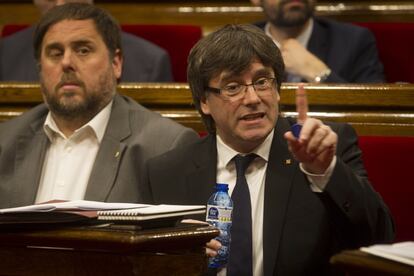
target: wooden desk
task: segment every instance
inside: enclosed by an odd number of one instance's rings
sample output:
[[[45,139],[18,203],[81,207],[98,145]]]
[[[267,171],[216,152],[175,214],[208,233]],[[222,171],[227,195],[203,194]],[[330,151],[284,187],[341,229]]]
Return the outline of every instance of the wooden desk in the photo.
[[[383,276],[390,275],[410,275],[414,275],[414,267],[401,263],[379,257],[357,250],[350,251],[344,251],[332,257],[330,261],[332,265],[338,268],[344,272],[349,276],[375,276],[379,275]]]
[[[187,225],[169,228],[138,231],[138,230],[99,228],[84,227],[49,230],[35,230],[20,232],[0,232],[0,275],[199,275],[206,269],[207,261],[204,247],[205,243],[219,234],[218,229],[208,226]]]
[[[350,123],[356,130],[359,135],[396,136],[414,136],[414,84],[305,84],[308,93],[310,116],[321,119],[325,121],[344,122]],[[118,86],[118,92],[131,97],[144,106],[195,130],[199,132],[206,131],[200,117],[192,104],[191,93],[187,84],[183,83],[123,83]],[[2,82],[0,86],[0,122],[8,120],[17,116],[43,101],[38,83],[10,83]],[[296,116],[295,95],[297,84],[289,83],[283,83],[280,94],[281,98],[280,104],[283,116]]]

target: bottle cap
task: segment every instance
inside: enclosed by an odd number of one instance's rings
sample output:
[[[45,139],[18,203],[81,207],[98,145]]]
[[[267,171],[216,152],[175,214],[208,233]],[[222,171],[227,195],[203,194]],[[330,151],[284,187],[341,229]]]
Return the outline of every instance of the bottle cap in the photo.
[[[216,190],[227,191],[228,191],[228,184],[220,183],[216,183]]]
[[[294,136],[298,139],[300,135],[300,132],[302,128],[302,125],[301,125],[297,123],[291,126],[291,130]]]

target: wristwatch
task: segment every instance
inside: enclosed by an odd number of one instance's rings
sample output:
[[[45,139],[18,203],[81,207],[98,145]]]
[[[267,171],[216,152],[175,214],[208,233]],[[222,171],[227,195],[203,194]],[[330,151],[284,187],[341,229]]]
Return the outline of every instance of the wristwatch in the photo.
[[[327,69],[323,71],[314,78],[314,82],[316,83],[320,83],[324,81],[328,78],[331,73],[331,71],[328,67]]]

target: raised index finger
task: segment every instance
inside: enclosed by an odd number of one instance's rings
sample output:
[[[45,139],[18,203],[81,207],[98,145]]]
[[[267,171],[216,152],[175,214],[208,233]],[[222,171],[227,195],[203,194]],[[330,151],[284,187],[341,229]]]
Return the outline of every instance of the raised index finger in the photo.
[[[307,117],[308,108],[308,104],[307,97],[303,84],[301,83],[296,91],[296,110],[298,115],[297,119],[297,123],[299,124],[303,124],[305,121]]]

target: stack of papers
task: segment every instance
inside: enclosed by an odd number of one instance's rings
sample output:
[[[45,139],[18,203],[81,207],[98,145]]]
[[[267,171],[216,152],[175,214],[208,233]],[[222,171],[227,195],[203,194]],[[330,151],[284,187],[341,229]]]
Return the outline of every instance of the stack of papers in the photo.
[[[373,255],[385,258],[406,264],[414,266],[414,241],[409,241],[387,245],[376,245],[365,247],[360,248],[361,251],[369,253]]]
[[[32,205],[13,208],[0,209],[0,227],[9,229],[11,227],[35,227],[39,226],[71,224],[102,224],[106,223],[127,224],[136,224],[145,227],[150,227],[154,226],[159,227],[170,226],[175,224],[185,216],[205,213],[206,205],[155,205],[128,203],[112,203],[80,200],[74,201],[52,201],[41,204]]]
[[[0,214],[12,213],[27,212],[49,212],[54,211],[73,210],[71,211],[77,210],[81,211],[82,210],[86,211],[99,210],[113,210],[135,208],[139,208],[151,206],[147,204],[123,203],[113,203],[93,201],[81,200],[76,200],[74,201],[55,201],[47,202],[42,204],[38,204],[25,206],[12,208],[0,209]]]
[[[156,205],[150,206],[143,208],[138,208],[122,210],[108,211],[98,211],[98,220],[107,220],[116,221],[120,220],[131,221],[138,221],[174,217],[181,217],[187,215],[193,215],[205,213],[206,207],[205,205],[167,205],[164,204],[160,205]]]

